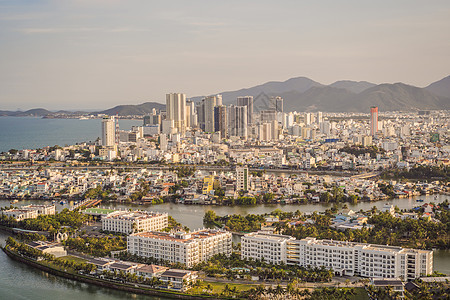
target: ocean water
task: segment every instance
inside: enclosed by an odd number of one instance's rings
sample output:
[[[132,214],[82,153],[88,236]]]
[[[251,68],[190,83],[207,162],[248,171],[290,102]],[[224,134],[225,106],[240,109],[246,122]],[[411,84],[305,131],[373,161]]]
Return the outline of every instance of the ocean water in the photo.
[[[33,149],[57,145],[62,146],[91,141],[95,141],[97,137],[101,137],[101,119],[90,119],[86,120],[72,119],[46,119],[31,117],[0,117],[0,153],[14,149]],[[142,120],[119,120],[119,128],[125,130],[130,130],[132,126],[141,125]]]

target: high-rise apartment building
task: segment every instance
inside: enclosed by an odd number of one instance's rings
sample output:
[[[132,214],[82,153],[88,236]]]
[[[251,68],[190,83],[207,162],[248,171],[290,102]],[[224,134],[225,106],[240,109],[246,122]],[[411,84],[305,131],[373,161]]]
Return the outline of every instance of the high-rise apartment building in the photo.
[[[214,131],[216,132],[220,132],[220,133],[221,138],[226,138],[228,134],[227,114],[227,110],[225,106],[221,105],[223,106],[216,106],[214,109],[214,120],[215,122],[214,127]]]
[[[253,110],[254,112],[253,105],[253,96],[246,96],[242,97],[237,97],[237,103],[236,101],[237,106],[246,106],[247,108],[247,120],[248,124],[253,124],[254,120],[253,119]]]
[[[312,113],[305,113],[304,120],[305,125],[310,125],[312,122]]]
[[[211,133],[215,131],[214,128],[215,123],[214,116],[214,109],[216,105],[216,96],[209,96],[204,99],[204,106],[205,126],[205,132],[207,132]]]
[[[269,108],[275,110],[277,112],[283,112],[283,105],[284,99],[278,96],[276,97],[272,97],[270,100],[271,103],[270,104],[271,107]]]
[[[318,113],[317,111],[316,123],[319,124],[323,122],[323,113],[319,111]]]
[[[236,186],[237,191],[248,191],[249,183],[249,177],[248,168],[246,167],[237,167],[236,170],[237,185]]]
[[[371,107],[370,110],[371,114],[370,123],[370,134],[371,136],[375,136],[378,130],[378,107]]]
[[[261,141],[270,141],[272,138],[272,124],[268,122],[264,122],[264,123],[258,125],[258,139]]]
[[[177,129],[179,134],[184,134],[186,130],[186,95],[181,93],[171,93],[166,95],[166,100],[167,120],[174,120],[174,125]]]
[[[277,112],[274,110],[264,110],[260,112],[260,122],[262,123],[267,122],[271,122],[275,120],[277,120]]]
[[[228,117],[229,135],[238,137],[247,138],[248,132],[248,127],[247,116],[248,118],[247,110],[247,106],[237,106],[231,105],[228,109]]]
[[[102,120],[102,146],[111,147],[115,146],[116,142],[116,138],[115,135],[116,131],[116,127],[115,120],[113,116],[109,117],[104,117]]]
[[[187,123],[186,126],[192,128],[196,128],[197,126],[197,115],[195,112],[195,104],[194,102],[189,100],[190,101],[186,101],[186,119]]]

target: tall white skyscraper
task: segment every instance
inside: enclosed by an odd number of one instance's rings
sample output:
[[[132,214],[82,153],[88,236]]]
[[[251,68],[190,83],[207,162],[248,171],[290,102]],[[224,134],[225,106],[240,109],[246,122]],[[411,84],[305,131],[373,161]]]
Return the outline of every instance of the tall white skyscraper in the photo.
[[[109,117],[104,117],[102,120],[102,146],[106,146],[111,147],[115,145],[116,143],[116,139],[115,135],[116,129],[115,120],[113,116]]]
[[[305,125],[310,125],[312,122],[312,114],[310,113],[305,113],[305,116],[304,121]]]
[[[318,111],[320,112],[317,112],[317,116],[316,120],[317,124],[320,124],[323,120],[323,116],[322,112]]]
[[[184,134],[186,130],[186,95],[181,93],[171,93],[166,95],[166,100],[167,120],[174,120],[174,125],[177,129],[180,134]]]

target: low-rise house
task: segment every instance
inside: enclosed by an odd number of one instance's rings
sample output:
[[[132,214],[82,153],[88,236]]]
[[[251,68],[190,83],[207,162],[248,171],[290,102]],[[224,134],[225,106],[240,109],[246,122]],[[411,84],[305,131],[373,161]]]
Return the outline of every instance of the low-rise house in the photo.
[[[29,246],[37,250],[39,250],[46,254],[50,254],[55,256],[56,257],[60,257],[65,256],[67,255],[67,251],[65,250],[63,246],[57,243],[52,243],[44,241],[35,241],[28,243]]]
[[[190,284],[191,285],[196,282],[198,276],[196,271],[183,270],[177,269],[170,269],[162,273],[160,279],[166,286],[169,289],[182,290],[186,290]]]
[[[154,277],[159,277],[168,269],[167,267],[151,264],[153,265],[144,265],[138,268],[137,267],[136,273],[138,276],[142,276],[150,279]]]
[[[401,279],[395,278],[372,278],[370,283],[373,287],[377,288],[381,288],[384,289],[388,287],[392,287],[394,292],[395,292],[399,293],[399,295],[402,299],[404,296],[404,284]]]

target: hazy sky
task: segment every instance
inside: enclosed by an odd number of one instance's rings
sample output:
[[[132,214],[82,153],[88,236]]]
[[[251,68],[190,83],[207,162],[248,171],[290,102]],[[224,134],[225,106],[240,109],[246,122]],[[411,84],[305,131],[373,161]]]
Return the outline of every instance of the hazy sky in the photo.
[[[167,92],[184,92],[189,97],[248,87],[270,81],[283,81],[291,77],[304,76],[325,84],[344,79],[369,81],[374,83],[401,82],[423,87],[450,74],[450,1],[402,1],[398,0],[356,1],[260,1],[218,1],[80,0],[76,1],[0,0],[0,109],[26,109],[40,107],[51,109],[85,109],[108,108],[118,104],[136,104],[148,101],[163,102]]]

